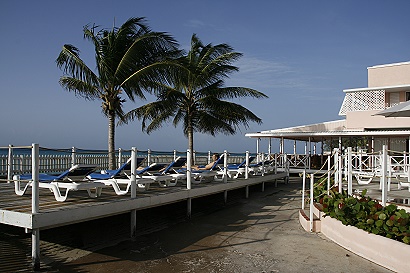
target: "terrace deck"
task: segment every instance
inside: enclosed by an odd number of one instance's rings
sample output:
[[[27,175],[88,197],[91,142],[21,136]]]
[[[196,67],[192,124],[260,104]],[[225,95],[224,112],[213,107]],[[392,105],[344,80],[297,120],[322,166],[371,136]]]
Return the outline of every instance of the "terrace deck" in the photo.
[[[215,182],[196,184],[192,184],[192,189],[187,190],[185,185],[180,184],[172,187],[160,187],[153,183],[148,191],[141,192],[137,192],[137,198],[131,198],[130,194],[122,196],[116,195],[113,189],[109,187],[103,189],[102,195],[97,198],[90,198],[86,191],[70,191],[66,202],[59,202],[54,199],[54,195],[47,189],[40,188],[39,193],[39,213],[32,214],[32,205],[31,190],[25,196],[17,196],[14,191],[14,183],[0,183],[0,223],[30,229],[46,229],[109,216],[128,212],[134,210],[140,210],[157,206],[162,206],[167,204],[232,190],[266,182],[273,182],[277,179],[285,178],[287,173],[280,173],[262,176],[255,176],[246,180],[242,179],[230,180],[226,183],[220,182]]]

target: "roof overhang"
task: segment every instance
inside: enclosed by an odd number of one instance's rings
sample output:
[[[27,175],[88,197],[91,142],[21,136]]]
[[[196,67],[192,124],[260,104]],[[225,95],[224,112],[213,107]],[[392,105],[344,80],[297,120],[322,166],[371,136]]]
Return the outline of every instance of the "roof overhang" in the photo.
[[[372,87],[360,88],[349,89],[345,89],[342,91],[346,93],[355,92],[359,92],[377,90],[385,90],[385,92],[394,92],[407,91],[410,89],[410,85],[406,84],[406,85],[387,86]]]
[[[281,138],[293,140],[303,141],[320,142],[328,139],[342,137],[358,137],[363,136],[372,137],[372,136],[381,138],[390,137],[410,137],[410,130],[364,130],[344,130],[343,124],[345,123],[345,120],[340,120],[338,121],[334,121],[286,128],[244,134],[246,136],[252,138]]]

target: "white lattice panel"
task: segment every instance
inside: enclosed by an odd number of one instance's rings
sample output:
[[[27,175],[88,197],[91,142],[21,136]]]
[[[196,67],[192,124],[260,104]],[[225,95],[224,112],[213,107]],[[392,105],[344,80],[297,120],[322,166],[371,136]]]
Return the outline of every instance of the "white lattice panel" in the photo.
[[[385,90],[371,90],[369,91],[362,91],[350,92],[346,93],[343,103],[340,110],[339,115],[346,115],[347,112],[358,111],[381,110],[385,109]]]

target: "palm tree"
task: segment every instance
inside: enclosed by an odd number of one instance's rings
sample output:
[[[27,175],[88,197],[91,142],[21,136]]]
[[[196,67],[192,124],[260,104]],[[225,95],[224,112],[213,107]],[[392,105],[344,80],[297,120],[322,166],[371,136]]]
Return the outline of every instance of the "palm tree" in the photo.
[[[188,147],[193,152],[194,132],[206,133],[213,136],[217,133],[234,134],[241,124],[248,128],[251,121],[261,124],[261,119],[245,107],[228,100],[243,97],[268,98],[265,94],[253,89],[242,87],[224,87],[224,80],[229,74],[239,70],[232,63],[243,55],[236,52],[227,44],[219,44],[214,46],[210,44],[204,45],[194,33],[192,37],[190,51],[184,56],[178,59],[178,68],[174,75],[172,85],[158,84],[156,88],[157,100],[135,109],[127,113],[124,118],[125,123],[136,118],[142,119],[142,129],[149,133],[161,127],[163,123],[172,120],[174,127],[182,123],[184,135],[188,138]]]
[[[115,131],[116,121],[124,116],[123,105],[127,98],[132,101],[138,97],[145,100],[144,91],[152,92],[152,84],[158,81],[163,81],[168,67],[166,63],[161,61],[167,58],[175,58],[180,53],[177,49],[178,43],[169,35],[162,32],[152,32],[146,24],[143,17],[129,19],[120,27],[114,27],[110,30],[104,29],[97,30],[98,26],[85,25],[84,30],[84,38],[92,42],[95,48],[96,72],[89,68],[80,57],[78,48],[69,44],[65,44],[56,61],[58,67],[64,71],[64,75],[60,78],[59,82],[63,88],[74,93],[79,96],[89,100],[101,100],[102,113],[108,118],[108,142],[109,168],[115,168]]]

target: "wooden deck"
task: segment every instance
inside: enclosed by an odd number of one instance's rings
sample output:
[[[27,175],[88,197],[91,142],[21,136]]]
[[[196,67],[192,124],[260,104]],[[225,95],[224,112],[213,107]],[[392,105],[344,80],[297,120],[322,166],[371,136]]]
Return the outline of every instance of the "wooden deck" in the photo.
[[[113,189],[109,187],[103,189],[102,195],[97,198],[90,198],[86,191],[70,191],[66,202],[59,202],[54,199],[54,195],[47,189],[40,188],[39,195],[39,213],[32,214],[32,206],[31,192],[29,189],[24,196],[17,196],[14,191],[14,183],[0,183],[0,223],[30,229],[46,229],[109,216],[128,212],[134,210],[140,210],[152,207],[159,206],[208,195],[224,192],[257,184],[262,184],[266,182],[275,182],[276,179],[282,179],[286,177],[287,173],[279,173],[262,176],[253,176],[246,180],[242,179],[228,180],[227,183],[219,182],[215,182],[196,184],[192,184],[192,189],[187,190],[185,185],[181,184],[171,187],[160,187],[156,184],[152,184],[149,190],[142,192],[137,192],[137,198],[131,198],[130,194],[122,196],[116,195]]]

